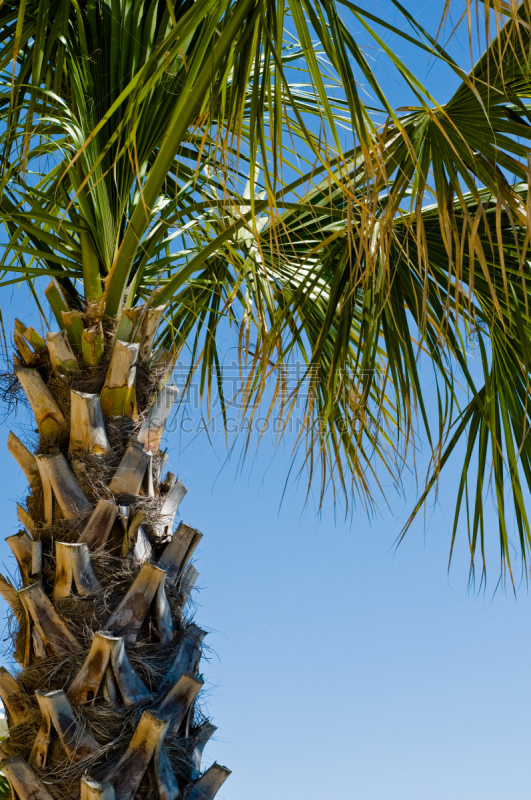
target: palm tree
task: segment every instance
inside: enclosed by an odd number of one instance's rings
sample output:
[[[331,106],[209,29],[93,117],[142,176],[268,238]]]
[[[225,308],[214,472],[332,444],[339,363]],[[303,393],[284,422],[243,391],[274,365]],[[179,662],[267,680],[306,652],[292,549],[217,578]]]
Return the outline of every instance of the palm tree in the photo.
[[[195,0],[4,0],[0,7],[3,127],[0,213],[6,231],[1,286],[25,281],[46,321],[41,285],[58,330],[42,334],[17,319],[12,387],[21,387],[35,416],[39,436],[33,451],[11,433],[8,447],[31,485],[26,507],[19,506],[20,532],[7,539],[21,570],[18,587],[2,578],[0,591],[11,607],[16,676],[0,671],[0,692],[10,720],[2,767],[18,800],[145,798],[211,800],[230,772],[218,763],[201,773],[201,752],[215,729],[194,704],[202,684],[199,667],[204,632],[183,614],[197,574],[190,561],[202,534],[185,524],[172,525],[186,489],[166,467],[160,441],[178,391],[170,382],[176,358],[185,352],[206,400],[217,390],[226,418],[221,341],[231,334],[238,348],[242,385],[239,408],[252,416],[272,395],[286,417],[303,401],[303,454],[310,473],[318,470],[322,494],[330,483],[372,505],[382,471],[399,480],[420,426],[428,436],[432,459],[417,512],[461,438],[468,437],[453,534],[465,502],[473,567],[477,544],[483,547],[483,499],[491,474],[499,508],[501,560],[510,570],[506,505],[515,511],[524,565],[531,541],[523,494],[531,476],[528,409],[531,332],[527,289],[530,39],[527,8],[497,4],[485,21],[506,23],[467,75],[397,2],[404,31],[345,0]],[[381,37],[385,28],[448,64],[462,84],[441,108]],[[408,85],[418,104],[398,114],[383,93],[350,24],[353,19],[378,46]],[[419,363],[431,363],[439,386],[435,422],[426,404]],[[472,340],[482,356],[479,378],[470,368],[466,351]],[[297,361],[305,365],[293,388],[288,372]],[[372,100],[366,102],[357,82],[360,75]]]

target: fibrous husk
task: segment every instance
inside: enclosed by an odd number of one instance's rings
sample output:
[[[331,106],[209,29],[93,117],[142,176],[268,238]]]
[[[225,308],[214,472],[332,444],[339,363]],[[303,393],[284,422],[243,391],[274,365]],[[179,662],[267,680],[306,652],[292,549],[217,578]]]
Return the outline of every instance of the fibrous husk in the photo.
[[[68,519],[54,500],[51,519],[44,521],[45,501],[41,481],[34,481],[24,517],[30,529],[20,539],[23,545],[32,540],[31,553],[22,550],[25,583],[37,582],[31,592],[47,597],[72,639],[66,650],[47,647],[31,614],[31,603],[22,603],[13,589],[13,608],[8,625],[9,640],[14,639],[24,667],[12,674],[20,689],[16,707],[26,711],[11,723],[9,740],[4,744],[5,755],[28,761],[43,718],[35,693],[68,692],[83,667],[98,631],[102,632],[147,565],[138,562],[133,540],[140,529],[148,544],[154,571],[164,573],[159,562],[173,532],[162,509],[176,479],[163,479],[164,453],[152,454],[151,494],[113,492],[109,485],[128,448],[149,413],[149,403],[153,401],[160,376],[145,363],[137,364],[136,393],[139,414],[137,421],[127,417],[107,417],[104,422],[109,448],[105,453],[68,452],[70,437],[70,391],[98,395],[101,391],[110,360],[112,337],[105,331],[105,349],[100,366],[89,367],[78,358],[79,370],[66,376],[53,374],[46,351],[36,349],[29,368],[38,370],[63,415],[64,425],[35,439],[36,454],[51,457],[61,452],[89,506]],[[78,800],[83,775],[90,784],[103,784],[124,757],[144,712],[155,713],[171,690],[167,675],[174,672],[177,681],[183,671],[192,671],[192,680],[199,682],[197,675],[204,633],[185,616],[185,605],[196,575],[191,566],[183,576],[181,563],[173,576],[176,582],[160,581],[140,624],[135,627],[136,642],[124,642],[126,659],[146,694],[125,703],[114,673],[107,667],[96,695],[87,702],[72,703],[79,730],[98,743],[99,751],[85,753],[76,764],[71,762],[58,736],[54,734],[49,744],[45,768],[47,792],[53,800]],[[58,583],[64,588],[53,597],[57,574],[57,542],[65,553],[71,545],[77,545],[99,502],[116,505],[119,510],[103,547],[90,550],[91,590],[83,593],[75,579]],[[198,756],[205,719],[195,703],[178,731],[164,738],[164,758],[184,795],[198,778]],[[157,796],[156,770],[149,767],[139,785],[134,800],[154,800]]]

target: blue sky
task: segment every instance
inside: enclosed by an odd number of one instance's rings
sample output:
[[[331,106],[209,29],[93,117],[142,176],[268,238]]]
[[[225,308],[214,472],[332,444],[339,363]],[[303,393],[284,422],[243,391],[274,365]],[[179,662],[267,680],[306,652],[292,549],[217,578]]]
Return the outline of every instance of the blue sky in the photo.
[[[235,457],[227,463],[222,437],[174,431],[167,439],[171,467],[190,490],[181,507],[182,519],[205,533],[196,560],[201,591],[195,594],[197,623],[209,631],[210,655],[203,667],[207,686],[202,702],[219,730],[206,752],[206,762],[219,761],[234,771],[218,796],[223,800],[328,800],[338,797],[366,800],[453,800],[517,798],[528,796],[531,704],[531,610],[526,585],[520,586],[516,595],[496,587],[498,563],[494,546],[486,589],[468,589],[468,560],[463,529],[450,573],[447,565],[457,474],[450,469],[443,478],[437,504],[416,521],[405,541],[397,549],[396,538],[417,494],[414,479],[405,482],[406,500],[386,486],[387,508],[370,521],[361,508],[345,521],[329,496],[318,516],[312,497],[305,508],[305,479],[287,484],[290,441],[274,455],[271,438],[241,466]],[[0,507],[6,537],[17,529],[15,502],[25,494],[25,481],[5,447],[9,427],[20,433],[27,421],[23,411],[0,427],[2,493]],[[16,316],[31,319],[23,294],[4,291],[0,303],[7,331]],[[452,91],[452,76],[426,66],[423,74],[439,100],[444,101]],[[420,2],[407,5],[424,24],[434,27],[443,3]],[[488,500],[487,535],[495,543],[497,523],[494,505]],[[1,542],[0,559],[11,573],[16,569],[8,547]],[[456,39],[454,54],[467,54],[463,42]],[[389,3],[371,3],[373,14]]]
[[[528,749],[531,708],[531,608],[525,585],[516,596],[496,588],[496,548],[492,547],[488,587],[479,594],[467,588],[468,562],[463,529],[450,574],[446,571],[456,484],[450,471],[442,481],[438,504],[416,522],[406,540],[397,548],[396,538],[417,491],[413,479],[405,483],[406,501],[386,486],[389,509],[369,521],[361,509],[345,522],[329,497],[319,517],[311,499],[304,510],[306,486],[303,479],[285,489],[290,460],[288,448],[275,454],[269,440],[240,467],[236,459],[227,462],[222,436],[173,431],[166,439],[171,467],[190,489],[181,506],[182,519],[205,533],[196,560],[201,590],[195,593],[195,618],[208,632],[209,653],[203,667],[206,683],[202,704],[219,729],[206,751],[206,764],[216,760],[234,771],[218,796],[223,800],[268,800],[272,797],[326,800],[339,796],[367,800],[463,800],[481,795],[482,800],[526,796],[529,778]],[[5,456],[1,463],[2,496],[0,509],[6,536],[17,529],[15,502],[25,495],[25,480],[5,449],[9,427],[20,435],[28,421],[22,410],[4,422],[0,437]],[[8,327],[16,314],[29,322],[30,310],[19,293],[9,309],[5,294],[1,306]],[[497,537],[495,507],[488,500],[488,537],[493,543]],[[14,559],[2,541],[0,555],[3,571],[15,572]],[[185,428],[197,428],[197,416]]]

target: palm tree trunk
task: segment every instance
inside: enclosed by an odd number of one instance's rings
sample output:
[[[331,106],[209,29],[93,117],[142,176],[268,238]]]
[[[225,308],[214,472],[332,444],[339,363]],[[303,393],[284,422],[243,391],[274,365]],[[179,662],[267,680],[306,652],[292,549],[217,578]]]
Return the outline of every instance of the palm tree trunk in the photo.
[[[159,449],[161,437],[178,390],[167,385],[169,355],[153,360],[152,347],[161,309],[145,310],[122,343],[85,315],[82,335],[71,326],[59,333],[49,334],[46,342],[17,320],[15,373],[35,415],[39,437],[34,455],[11,433],[8,447],[31,485],[26,507],[17,507],[23,530],[7,538],[20,570],[20,585],[14,586],[0,575],[0,592],[10,605],[14,656],[21,669],[14,675],[0,669],[0,694],[8,714],[9,738],[2,746],[3,769],[18,800],[132,800],[136,798],[211,800],[230,772],[216,763],[201,775],[201,751],[216,728],[195,707],[203,683],[198,671],[204,632],[183,613],[198,573],[189,562],[202,534],[182,522],[173,533],[174,518],[186,490],[171,472],[164,474],[166,455]]]

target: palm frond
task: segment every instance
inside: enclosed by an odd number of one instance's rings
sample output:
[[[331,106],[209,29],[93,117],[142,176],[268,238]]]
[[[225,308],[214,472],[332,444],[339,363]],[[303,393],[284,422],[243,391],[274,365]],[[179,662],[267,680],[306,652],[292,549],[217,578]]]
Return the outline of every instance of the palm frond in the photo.
[[[238,352],[241,414],[299,414],[303,423],[297,445],[311,474],[319,472],[320,495],[332,484],[372,505],[379,483],[399,480],[421,441],[431,463],[416,513],[436,485],[442,468],[467,438],[453,534],[457,535],[463,502],[473,507],[469,535],[472,564],[483,543],[485,493],[492,482],[500,518],[500,555],[509,568],[508,509],[514,509],[524,563],[531,540],[524,499],[531,472],[527,440],[529,375],[528,194],[531,86],[529,4],[514,8],[496,1],[484,18],[487,41],[493,21],[507,20],[474,68],[467,74],[396,0],[391,2],[402,23],[388,22],[348,0],[282,0],[79,2],[64,0],[5,2],[0,6],[0,105],[7,121],[1,133],[0,215],[9,235],[0,264],[0,286],[53,276],[70,308],[102,307],[114,321],[123,307],[144,303],[167,304],[159,344],[187,357],[207,400],[217,390],[226,416],[222,371],[224,336],[230,334]],[[442,61],[462,82],[448,102],[440,106],[409,67],[384,42],[388,32]],[[366,41],[376,46],[409,90],[413,105],[397,112],[365,55]],[[430,363],[437,388],[430,395],[422,369]],[[479,368],[469,360],[472,339],[479,354]],[[467,499],[474,474],[475,497]],[[294,382],[289,371],[302,364]]]

